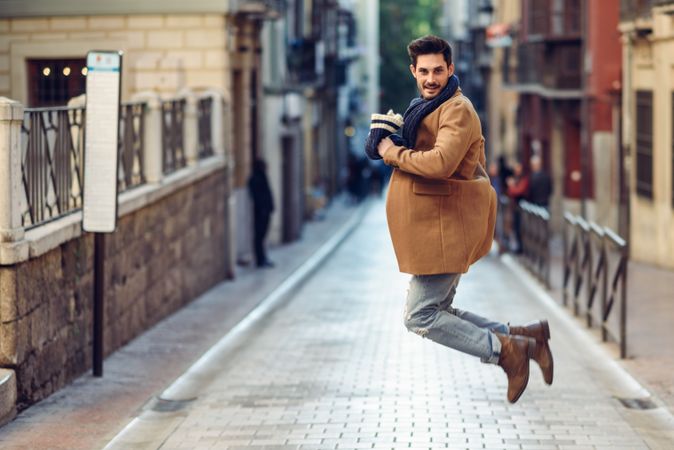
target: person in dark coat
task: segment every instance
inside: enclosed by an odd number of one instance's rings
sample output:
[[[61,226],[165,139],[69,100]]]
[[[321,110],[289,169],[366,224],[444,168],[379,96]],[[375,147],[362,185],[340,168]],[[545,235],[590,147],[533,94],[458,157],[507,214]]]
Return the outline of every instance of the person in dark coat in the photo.
[[[514,253],[522,253],[521,212],[518,206],[520,201],[528,199],[529,191],[529,178],[524,172],[522,164],[518,162],[513,169],[513,175],[507,179],[507,193],[511,200],[512,220],[512,224],[516,242],[514,243],[513,247]]]
[[[264,160],[257,158],[253,164],[253,168],[252,173],[248,181],[249,192],[252,198],[254,214],[254,244],[256,261],[257,267],[273,267],[273,264],[267,257],[264,245],[264,241],[269,228],[271,214],[274,210],[274,203],[266,172],[266,164]]]
[[[542,161],[540,156],[535,155],[530,158],[530,167],[531,171],[529,183],[529,201],[534,204],[543,207],[547,209],[549,205],[549,200],[553,190],[551,178],[542,168]]]

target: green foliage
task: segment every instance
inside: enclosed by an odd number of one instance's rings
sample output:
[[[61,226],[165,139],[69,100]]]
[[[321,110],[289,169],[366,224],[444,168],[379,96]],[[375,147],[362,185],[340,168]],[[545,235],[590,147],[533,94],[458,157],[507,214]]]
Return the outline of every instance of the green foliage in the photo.
[[[407,107],[411,99],[418,95],[415,82],[409,70],[410,61],[406,49],[408,43],[414,39],[427,34],[440,34],[438,21],[441,15],[442,5],[441,0],[385,0],[380,3],[380,51],[381,61],[380,68],[381,98],[381,113],[390,109],[402,113]]]

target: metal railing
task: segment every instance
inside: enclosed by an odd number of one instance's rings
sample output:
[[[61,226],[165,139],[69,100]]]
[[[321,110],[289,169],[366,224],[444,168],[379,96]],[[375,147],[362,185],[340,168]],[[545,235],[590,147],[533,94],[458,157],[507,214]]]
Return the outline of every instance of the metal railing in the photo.
[[[86,111],[84,107],[51,107],[47,108],[26,108],[22,128],[22,154],[21,165],[23,190],[22,207],[22,224],[26,229],[30,229],[80,209],[82,205],[84,143]],[[144,144],[144,103],[123,103],[120,108],[119,169],[119,187],[121,191],[143,184],[146,180],[143,172]]]
[[[495,229],[495,239],[499,248],[499,253],[504,253],[509,250],[510,242],[510,236],[512,232],[512,212],[510,208],[511,203],[509,198],[505,195],[498,196],[498,205]]]
[[[521,241],[522,256],[525,264],[531,272],[535,274],[549,289],[550,286],[550,251],[549,247],[550,239],[550,216],[548,211],[544,208],[525,201],[520,201],[518,205],[521,216]]]
[[[203,158],[212,156],[214,152],[212,140],[212,122],[213,100],[213,95],[199,99],[197,102],[198,137],[198,158]]]
[[[144,164],[144,155],[145,115],[146,103],[140,102],[123,103],[120,110],[119,163],[119,190],[122,191],[141,185],[145,183]]]
[[[82,207],[84,143],[86,110],[83,106],[68,107],[26,108],[21,129],[21,224],[27,230],[78,210]],[[187,98],[172,99],[160,102],[161,140],[161,170],[163,174],[168,174],[187,166],[185,125],[196,128],[190,135],[196,138],[194,150],[197,158],[207,158],[215,153],[213,128],[214,112],[214,97],[210,95],[197,99],[196,121],[185,122]],[[150,106],[146,101],[136,102],[125,102],[120,105],[119,128],[119,161],[118,184],[120,192],[142,185],[147,182],[146,165],[146,122]]]
[[[29,229],[80,208],[82,203],[84,122],[85,112],[83,107],[56,107],[54,108],[36,108],[26,109],[22,126],[22,143],[21,166],[24,197],[21,215],[23,227]]]
[[[186,167],[187,163],[185,155],[184,134],[184,123],[186,99],[173,99],[161,102],[162,128],[162,169],[164,174],[168,174],[180,169]]]
[[[577,316],[581,314],[585,315],[587,326],[592,327],[596,322],[601,329],[602,340],[607,341],[609,336],[619,344],[621,359],[626,357],[627,340],[626,333],[628,250],[627,242],[608,228],[599,226],[567,212],[564,216],[564,253],[562,299],[565,306],[572,300],[573,313]],[[618,308],[617,325],[613,319],[612,313],[616,304]],[[595,301],[598,296],[600,300],[599,305]],[[581,294],[584,287],[585,295]]]

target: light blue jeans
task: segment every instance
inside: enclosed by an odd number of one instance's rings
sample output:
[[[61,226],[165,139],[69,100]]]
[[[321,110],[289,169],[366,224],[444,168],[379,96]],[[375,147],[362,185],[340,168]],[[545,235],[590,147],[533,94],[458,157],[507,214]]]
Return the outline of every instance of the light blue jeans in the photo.
[[[472,313],[453,308],[452,304],[461,274],[439,274],[435,275],[413,275],[410,282],[406,304],[405,318],[405,325],[407,329],[435,342],[454,349],[480,358],[482,362],[497,364],[500,356],[501,344],[498,338],[494,333],[508,334],[509,329],[506,324],[495,322]]]

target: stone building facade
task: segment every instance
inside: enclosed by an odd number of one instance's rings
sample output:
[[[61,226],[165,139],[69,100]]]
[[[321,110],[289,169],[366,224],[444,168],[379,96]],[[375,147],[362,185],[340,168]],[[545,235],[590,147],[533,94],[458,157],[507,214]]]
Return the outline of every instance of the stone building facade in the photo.
[[[358,100],[352,95],[365,90],[374,99],[377,89],[361,89],[375,85],[377,67],[369,64],[352,89],[349,63],[358,56],[356,43],[338,44],[351,31],[358,11],[367,11],[368,20],[376,20],[369,0],[316,0],[144,1],[131,8],[124,2],[77,4],[64,0],[37,0],[30,2],[0,2],[0,337],[0,399],[10,398],[11,408],[5,411],[0,401],[0,421],[50,394],[89,368],[91,352],[92,237],[81,231],[81,214],[78,210],[53,217],[50,222],[25,224],[24,164],[26,151],[24,106],[82,106],[82,99],[65,96],[80,94],[86,65],[82,65],[88,50],[123,50],[122,101],[140,103],[145,126],[140,134],[144,155],[133,168],[145,171],[140,184],[120,194],[118,231],[107,237],[105,351],[107,355],[218,282],[236,275],[236,262],[251,263],[252,220],[246,183],[255,157],[267,158],[277,207],[270,237],[271,245],[300,238],[303,221],[311,217],[319,204],[314,203],[317,176],[326,180],[323,204],[339,192],[345,154],[343,128],[354,109],[338,107]],[[168,134],[166,105],[174,101],[185,105],[182,133],[185,166],[169,174],[161,170]],[[299,54],[289,51],[285,27],[298,25],[294,37],[302,41]],[[202,132],[199,104],[211,98],[207,132]],[[54,87],[54,75],[59,75],[63,93],[58,99],[43,94]],[[60,135],[72,134],[73,146],[79,125]],[[210,147],[210,153],[201,155],[202,144]]]
[[[124,51],[122,99],[130,99],[135,92],[150,90],[168,95],[172,95],[184,88],[215,88],[227,92],[228,49],[224,15],[208,14],[153,14],[149,15],[86,15],[67,17],[12,18],[0,19],[0,95],[19,101],[27,106],[32,106],[29,100],[28,85],[27,60],[36,59],[41,60],[83,58],[90,49],[113,49]]]
[[[674,1],[654,0],[638,2],[632,1],[623,2],[619,29],[622,35],[624,65],[622,81],[622,144],[630,204],[629,225],[630,250],[633,259],[674,269],[674,71]]]

